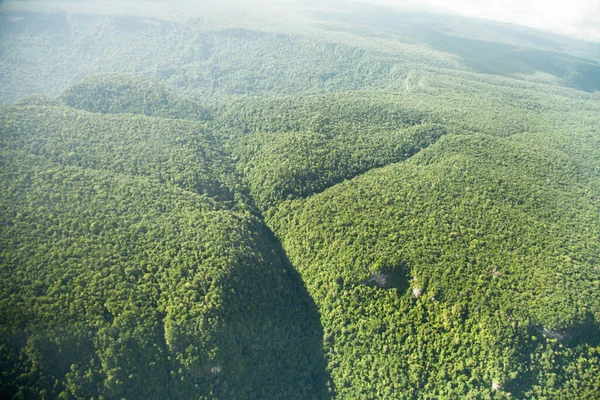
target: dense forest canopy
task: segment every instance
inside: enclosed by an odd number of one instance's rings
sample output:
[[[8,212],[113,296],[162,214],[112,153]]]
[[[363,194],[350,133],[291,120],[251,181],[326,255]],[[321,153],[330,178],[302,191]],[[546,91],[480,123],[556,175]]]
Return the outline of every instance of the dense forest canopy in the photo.
[[[600,392],[600,45],[518,26],[406,8],[402,10],[368,4],[333,2],[226,2],[199,7],[181,0],[167,12],[167,1],[127,1],[120,5],[98,1],[12,1],[0,6],[0,398],[120,399],[430,399],[434,398],[597,399]]]

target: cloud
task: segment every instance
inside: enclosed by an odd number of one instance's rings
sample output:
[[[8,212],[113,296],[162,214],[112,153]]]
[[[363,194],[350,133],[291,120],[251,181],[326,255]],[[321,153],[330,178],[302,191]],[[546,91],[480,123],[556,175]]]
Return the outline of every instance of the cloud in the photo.
[[[452,11],[467,16],[491,19],[506,22],[510,22],[589,40],[600,41],[600,0],[595,0],[411,0],[415,4],[431,6],[440,9]],[[399,5],[401,1],[389,0],[373,0],[378,3],[393,6]]]

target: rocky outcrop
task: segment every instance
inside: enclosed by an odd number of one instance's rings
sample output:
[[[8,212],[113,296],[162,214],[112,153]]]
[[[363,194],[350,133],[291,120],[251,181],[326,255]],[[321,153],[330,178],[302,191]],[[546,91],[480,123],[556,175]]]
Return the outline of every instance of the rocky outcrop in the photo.
[[[384,274],[371,272],[369,277],[370,278],[362,282],[363,284],[376,286],[380,288],[388,288],[392,287],[392,276]]]

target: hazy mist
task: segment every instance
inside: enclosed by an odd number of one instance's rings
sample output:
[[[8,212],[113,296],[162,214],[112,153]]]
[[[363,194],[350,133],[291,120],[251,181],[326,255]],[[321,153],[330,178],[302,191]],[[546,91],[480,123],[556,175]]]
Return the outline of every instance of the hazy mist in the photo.
[[[304,0],[252,0],[248,1],[232,0],[205,0],[201,1],[179,0],[143,0],[107,1],[92,0],[88,2],[36,0],[32,1],[10,0],[0,4],[4,8],[35,10],[67,10],[85,13],[114,14],[124,14],[165,19],[186,19],[200,17],[225,21],[232,18],[241,19],[272,18],[271,23],[296,24],[308,12],[318,9],[335,9],[341,11],[362,3],[378,4],[397,9],[417,9],[428,11],[456,14],[518,24],[591,41],[600,41],[600,2],[593,0],[555,1],[535,0],[500,0],[491,2],[482,0],[333,0],[324,1]]]
[[[540,0],[499,0],[495,1],[479,0],[414,0],[415,4],[434,7],[472,17],[476,17],[514,23],[589,40],[600,41],[600,3],[596,0],[554,1]],[[373,0],[373,2],[390,6],[398,6],[401,2],[394,0]]]

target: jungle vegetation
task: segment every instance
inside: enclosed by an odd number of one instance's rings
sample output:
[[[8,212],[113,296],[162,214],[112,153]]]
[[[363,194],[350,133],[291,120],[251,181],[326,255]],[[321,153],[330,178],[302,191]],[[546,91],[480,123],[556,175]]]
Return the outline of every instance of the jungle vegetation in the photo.
[[[293,26],[219,20],[216,13],[185,21],[75,11],[75,2],[66,2],[59,11],[33,11],[18,2],[0,9],[0,234],[0,397],[19,399],[456,399],[595,399],[600,397],[600,47],[520,27],[429,14],[397,13],[373,5],[314,11]]]

